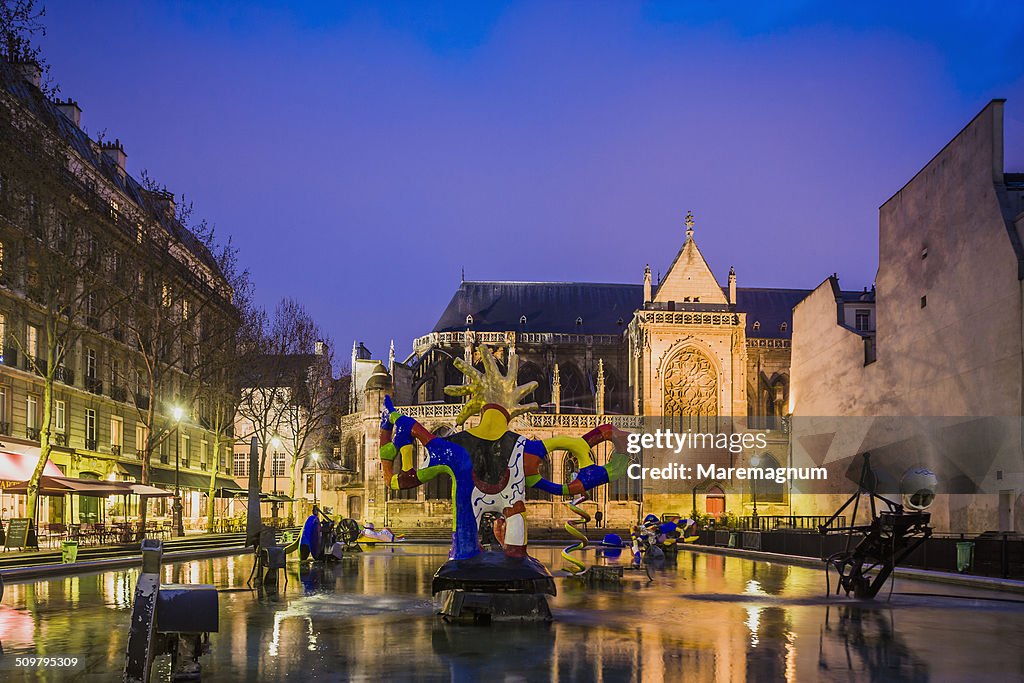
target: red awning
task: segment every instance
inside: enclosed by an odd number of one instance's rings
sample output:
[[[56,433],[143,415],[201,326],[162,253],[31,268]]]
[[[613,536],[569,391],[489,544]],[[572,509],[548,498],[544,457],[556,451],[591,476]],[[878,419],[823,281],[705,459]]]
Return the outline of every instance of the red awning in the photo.
[[[0,450],[0,488],[6,489],[18,483],[26,481],[31,478],[34,469],[38,461],[39,449],[28,447],[30,453],[16,453],[5,450]],[[47,461],[43,474],[49,476],[62,477],[63,475],[59,468],[50,461]],[[35,450],[35,455],[31,454],[31,450]]]
[[[65,494],[73,494],[82,496],[101,497],[124,495],[131,495],[133,492],[130,484],[126,482],[43,476],[40,481],[40,495],[61,496]],[[14,486],[7,487],[6,491],[13,493],[25,493],[27,489],[27,482],[22,482]]]

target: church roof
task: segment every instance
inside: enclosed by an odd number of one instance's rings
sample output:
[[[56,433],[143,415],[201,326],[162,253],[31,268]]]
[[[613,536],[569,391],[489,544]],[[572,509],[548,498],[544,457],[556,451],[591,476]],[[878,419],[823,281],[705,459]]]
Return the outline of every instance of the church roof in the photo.
[[[484,281],[480,282],[462,282],[435,326],[433,332],[448,332],[469,329],[485,332],[509,331],[596,334],[621,334],[632,318],[634,311],[643,308],[643,285],[598,283]],[[792,308],[812,291],[804,289],[741,288],[737,289],[736,311],[747,313],[747,337],[790,339],[792,332]],[[677,310],[704,309],[702,305],[687,306],[682,303]],[[472,316],[472,323],[467,325],[467,316]],[[722,288],[724,296],[728,294],[727,288]],[[519,322],[524,315],[526,324]]]
[[[463,281],[432,331],[443,332],[470,329],[477,331],[509,331],[592,334],[622,334],[643,300],[643,287],[638,285],[598,283],[550,282]],[[467,324],[467,316],[472,316],[472,324]],[[520,322],[524,315],[526,324]]]

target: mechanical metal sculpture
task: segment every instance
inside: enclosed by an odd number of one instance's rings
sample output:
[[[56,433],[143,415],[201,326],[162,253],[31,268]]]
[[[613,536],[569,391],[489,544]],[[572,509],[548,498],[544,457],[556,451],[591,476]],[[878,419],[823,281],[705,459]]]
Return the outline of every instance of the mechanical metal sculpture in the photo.
[[[836,592],[842,591],[859,599],[873,599],[898,564],[930,537],[932,530],[929,525],[930,513],[924,511],[934,499],[937,478],[928,469],[918,468],[907,473],[901,483],[904,501],[910,509],[878,493],[878,477],[871,467],[870,454],[864,453],[857,490],[818,530],[823,534],[846,534],[846,548],[826,559],[826,578],[831,565],[838,573]],[[861,494],[868,494],[871,518],[867,524],[856,524]],[[841,514],[852,504],[851,526],[836,526]],[[884,509],[878,509],[878,503],[884,504]],[[854,546],[854,537],[861,537]]]
[[[481,347],[482,371],[459,358],[454,364],[469,379],[467,384],[445,387],[446,394],[468,397],[456,421],[461,426],[473,415],[481,416],[477,425],[443,438],[436,436],[413,419],[397,412],[390,397],[385,397],[380,436],[383,477],[392,490],[415,488],[445,472],[451,477],[453,509],[452,543],[449,559],[434,575],[432,593],[442,593],[445,617],[485,622],[493,619],[550,620],[545,594],[555,595],[554,581],[545,566],[527,554],[526,491],[529,486],[557,495],[574,497],[623,475],[627,466],[625,433],[606,423],[581,437],[556,436],[536,441],[509,430],[510,420],[538,408],[535,403],[521,404],[536,388],[537,382],[516,385],[518,360],[515,353],[508,354],[508,372],[503,375],[491,350]],[[574,481],[562,485],[543,478],[538,471],[551,452],[562,450],[573,453],[581,467]],[[503,551],[483,551],[478,538],[482,517],[488,512],[497,514],[492,530]],[[616,450],[605,465],[596,465],[591,454],[592,447],[611,440]],[[425,455],[415,463],[414,440],[424,446]]]
[[[163,551],[162,540],[146,539],[142,541],[142,570],[137,581],[130,624],[123,679],[127,683],[149,683],[154,657],[168,653],[171,658],[171,679],[175,681],[200,680],[201,670],[198,659],[209,648],[209,634],[219,630],[218,592],[213,585],[160,584],[160,570]]]

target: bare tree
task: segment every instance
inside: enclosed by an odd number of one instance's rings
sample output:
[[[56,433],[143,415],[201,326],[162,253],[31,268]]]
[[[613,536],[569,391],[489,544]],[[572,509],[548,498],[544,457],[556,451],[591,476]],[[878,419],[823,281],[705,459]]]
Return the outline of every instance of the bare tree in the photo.
[[[318,438],[329,415],[333,390],[330,345],[309,313],[296,301],[286,298],[277,305],[272,319],[264,318],[260,334],[252,343],[253,358],[242,377],[238,416],[250,424],[260,443],[259,480],[264,479],[267,457],[275,437],[287,442],[295,458],[290,476],[292,497],[301,459],[307,449],[319,443]]]
[[[295,379],[292,395],[291,404],[285,414],[285,433],[288,437],[293,460],[290,476],[289,498],[294,501],[305,455],[319,449],[325,457],[331,456],[326,439],[337,398],[337,386],[333,376],[333,346],[316,324],[299,324],[290,326],[306,338],[296,340],[296,346],[303,350],[303,355],[310,356],[305,373]],[[288,517],[294,517],[294,503],[289,501]],[[299,308],[293,312],[299,314],[305,313]]]
[[[104,231],[104,224],[114,220],[108,203],[72,172],[74,165],[46,121],[30,116],[17,102],[6,100],[0,107],[0,206],[15,230],[6,230],[0,239],[0,266],[4,283],[23,300],[25,335],[20,337],[9,325],[3,344],[20,352],[22,368],[36,373],[43,381],[42,404],[37,434],[42,451],[27,485],[28,515],[34,516],[38,500],[39,481],[51,452],[53,440],[52,410],[56,383],[73,384],[73,373],[65,363],[83,336],[106,333],[111,320],[109,313],[124,296],[111,284],[110,262],[101,251],[98,235]]]

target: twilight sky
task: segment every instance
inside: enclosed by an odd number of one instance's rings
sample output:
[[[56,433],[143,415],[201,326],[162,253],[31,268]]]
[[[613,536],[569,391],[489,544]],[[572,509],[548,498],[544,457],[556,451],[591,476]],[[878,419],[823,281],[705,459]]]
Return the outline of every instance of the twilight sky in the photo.
[[[258,299],[269,306],[285,295],[301,300],[337,342],[343,360],[357,338],[383,359],[393,337],[400,358],[409,353],[411,338],[430,331],[465,272],[467,279],[641,282],[644,263],[663,273],[683,241],[683,216],[695,212],[697,241],[720,282],[733,264],[741,286],[814,287],[834,271],[848,289],[871,285],[877,265],[877,210],[993,97],[1006,97],[1006,168],[1024,172],[1024,4],[993,2],[848,3],[839,14],[834,3],[567,3],[305,3],[301,9],[266,3],[49,2],[42,45],[62,94],[80,101],[86,130],[123,140],[131,174],[145,169],[241,244],[243,260],[254,273]]]

